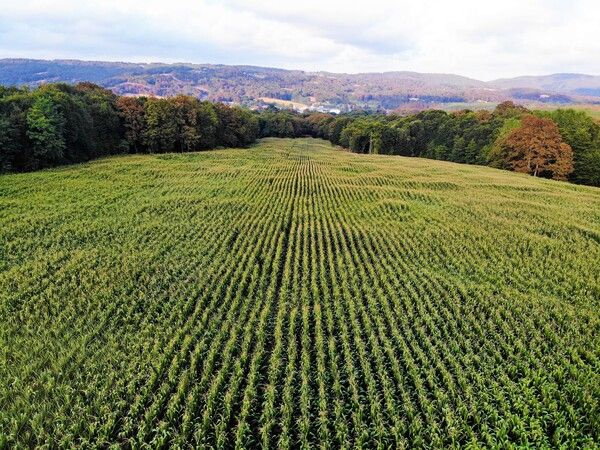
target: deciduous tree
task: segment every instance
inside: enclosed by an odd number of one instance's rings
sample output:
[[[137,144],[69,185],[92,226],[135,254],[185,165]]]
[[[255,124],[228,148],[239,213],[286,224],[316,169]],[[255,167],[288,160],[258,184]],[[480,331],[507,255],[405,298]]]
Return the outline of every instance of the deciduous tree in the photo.
[[[56,163],[61,161],[64,157],[66,145],[64,134],[65,119],[58,107],[49,96],[41,95],[37,97],[27,115],[27,135],[31,141],[33,153],[34,157],[41,161],[46,161]]]
[[[129,97],[119,97],[116,102],[116,106],[120,116],[124,130],[124,135],[130,152],[135,153],[139,152],[143,146],[143,137],[145,125],[144,108],[145,98]]]
[[[563,141],[557,125],[551,120],[528,115],[522,119],[522,125],[509,134],[501,145],[505,165],[517,172],[529,173],[534,176],[541,176],[565,181],[573,169],[573,153],[571,147]]]

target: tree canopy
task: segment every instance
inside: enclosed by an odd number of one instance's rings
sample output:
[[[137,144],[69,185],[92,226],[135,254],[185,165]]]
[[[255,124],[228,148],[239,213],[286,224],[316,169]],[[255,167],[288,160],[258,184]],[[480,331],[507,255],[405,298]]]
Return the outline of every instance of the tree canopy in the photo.
[[[461,111],[450,113],[438,110],[430,110],[408,115],[367,113],[359,111],[342,115],[319,113],[299,113],[271,108],[261,111],[252,111],[236,106],[208,102],[182,95],[168,98],[142,97],[120,97],[108,90],[90,83],[81,83],[73,86],[59,83],[45,85],[36,89],[0,87],[0,171],[23,171],[88,160],[92,158],[119,153],[182,152],[203,150],[219,147],[247,147],[261,137],[319,137],[358,153],[376,153],[430,158],[470,164],[484,164],[546,177],[600,186],[600,125],[583,112],[567,109],[552,111],[531,111],[510,101],[499,104],[494,111]]]
[[[501,159],[501,164],[517,172],[527,173],[534,176],[541,176],[565,181],[573,171],[573,152],[571,147],[563,141],[557,125],[552,120],[531,115],[525,115],[522,121],[522,125],[509,133],[501,143],[499,155]]]

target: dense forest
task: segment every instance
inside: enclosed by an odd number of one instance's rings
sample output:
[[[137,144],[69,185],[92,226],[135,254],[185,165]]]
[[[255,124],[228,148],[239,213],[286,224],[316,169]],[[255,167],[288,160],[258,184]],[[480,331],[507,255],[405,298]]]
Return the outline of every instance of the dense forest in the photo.
[[[261,137],[289,137],[310,136],[323,138],[356,152],[402,155],[445,160],[461,163],[488,165],[538,176],[600,186],[600,125],[584,113],[568,109],[552,111],[531,111],[510,102],[501,103],[493,112],[468,110],[452,113],[436,110],[430,110],[407,116],[358,113],[337,116],[323,113],[300,114],[272,109],[255,112],[239,107],[203,101],[184,95],[166,98],[142,97],[122,97],[91,83],[72,85],[58,83],[44,85],[32,90],[25,88],[0,88],[0,171],[25,171],[84,161],[103,156],[122,153],[148,153],[197,151],[219,147],[247,147]]]

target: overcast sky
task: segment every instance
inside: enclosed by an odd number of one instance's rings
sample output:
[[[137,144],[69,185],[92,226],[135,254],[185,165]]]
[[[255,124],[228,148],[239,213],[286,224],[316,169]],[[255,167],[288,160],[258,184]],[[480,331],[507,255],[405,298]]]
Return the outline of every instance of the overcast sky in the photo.
[[[510,76],[564,72],[600,74],[600,0],[462,0],[444,1],[422,0],[293,0],[0,0],[0,57],[63,58],[148,62],[152,61],[239,64],[340,72],[363,72],[401,70],[454,73],[486,80]]]

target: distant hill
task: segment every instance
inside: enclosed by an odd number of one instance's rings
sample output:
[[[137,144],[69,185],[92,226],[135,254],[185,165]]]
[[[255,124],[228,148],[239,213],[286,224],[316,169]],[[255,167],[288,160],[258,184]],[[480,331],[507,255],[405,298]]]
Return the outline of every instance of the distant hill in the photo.
[[[149,64],[63,60],[4,59],[0,61],[0,85],[36,85],[49,82],[67,82],[92,81],[123,95],[143,95],[166,96],[185,94],[208,100],[237,103],[253,107],[259,107],[269,104],[288,105],[297,109],[336,110],[344,111],[359,108],[394,110],[404,108],[411,109],[458,104],[492,104],[509,99],[526,102],[553,103],[600,102],[600,76],[573,74],[560,74],[537,77],[522,77],[485,82],[452,74],[434,74],[411,72],[397,72],[350,74],[288,70],[261,67],[179,63],[173,64],[153,63]]]
[[[501,79],[491,82],[490,84],[502,89],[515,89],[522,88],[542,90],[552,92],[568,94],[593,96],[600,97],[600,76],[596,76],[580,74],[563,73],[543,76],[524,76],[507,79]]]

